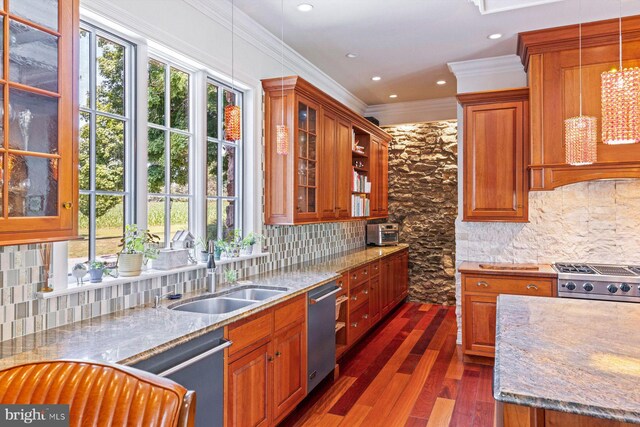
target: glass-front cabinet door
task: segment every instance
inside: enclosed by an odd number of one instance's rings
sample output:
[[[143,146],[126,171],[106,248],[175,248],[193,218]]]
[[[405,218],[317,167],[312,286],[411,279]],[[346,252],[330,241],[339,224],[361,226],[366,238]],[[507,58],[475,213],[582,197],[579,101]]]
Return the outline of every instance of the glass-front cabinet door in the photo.
[[[296,126],[297,132],[297,145],[296,204],[297,218],[313,220],[318,218],[317,205],[317,153],[319,110],[316,105],[299,97],[297,104],[297,122]]]
[[[77,168],[73,166],[77,156],[77,95],[74,91],[78,77],[77,69],[78,11],[77,0],[7,0],[0,11],[0,21],[4,30],[0,35],[4,56],[0,69],[0,133],[2,140],[0,151],[1,182],[0,203],[0,244],[18,243],[32,241],[59,240],[77,236]]]

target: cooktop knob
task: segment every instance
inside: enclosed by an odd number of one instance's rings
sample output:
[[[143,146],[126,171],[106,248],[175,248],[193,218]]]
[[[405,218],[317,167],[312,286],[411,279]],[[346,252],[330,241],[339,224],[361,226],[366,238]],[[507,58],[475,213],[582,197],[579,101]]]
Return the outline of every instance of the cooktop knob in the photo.
[[[622,283],[620,286],[620,290],[623,292],[629,292],[631,290],[631,286],[627,283]]]
[[[583,285],[583,289],[588,292],[593,291],[594,287],[595,286],[591,285],[593,284],[588,282]]]
[[[612,294],[617,292],[618,291],[618,287],[614,284],[610,284],[607,286],[607,290]]]
[[[569,282],[566,284],[566,288],[571,291],[575,290],[576,288],[576,284],[573,282]]]

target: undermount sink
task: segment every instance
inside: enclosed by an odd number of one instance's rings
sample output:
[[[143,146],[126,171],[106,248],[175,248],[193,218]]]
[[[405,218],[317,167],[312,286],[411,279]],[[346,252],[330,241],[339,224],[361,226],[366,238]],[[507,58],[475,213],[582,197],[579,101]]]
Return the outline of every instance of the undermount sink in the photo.
[[[172,308],[173,310],[207,314],[224,314],[246,307],[255,303],[254,301],[235,299],[220,297],[208,298],[182,304]]]
[[[260,301],[279,295],[286,291],[280,290],[272,290],[256,288],[249,288],[232,292],[225,295],[223,297],[241,299],[245,300]]]

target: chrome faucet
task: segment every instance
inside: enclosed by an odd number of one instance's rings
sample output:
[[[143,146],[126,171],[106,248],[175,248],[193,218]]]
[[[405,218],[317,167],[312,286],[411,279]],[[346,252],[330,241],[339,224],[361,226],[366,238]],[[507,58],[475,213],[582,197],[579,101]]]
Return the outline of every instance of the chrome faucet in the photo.
[[[175,294],[175,291],[171,291],[163,295],[155,295],[154,298],[153,308],[159,308],[161,300],[171,295]]]
[[[216,279],[215,274],[216,270],[215,257],[214,255],[215,251],[215,243],[213,240],[209,240],[208,245],[208,251],[207,274],[207,291],[210,293],[215,293],[216,289]]]

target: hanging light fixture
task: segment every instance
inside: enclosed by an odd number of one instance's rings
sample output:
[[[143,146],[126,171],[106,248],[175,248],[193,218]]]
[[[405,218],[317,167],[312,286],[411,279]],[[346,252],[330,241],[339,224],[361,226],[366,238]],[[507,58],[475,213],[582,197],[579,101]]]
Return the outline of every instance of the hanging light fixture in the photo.
[[[233,100],[228,100],[229,104],[224,108],[225,128],[225,140],[230,141],[237,141],[241,139],[241,110],[239,106],[233,104]],[[232,67],[232,90],[235,95],[234,76],[234,1],[232,0],[231,3],[232,8],[231,13],[231,26],[232,32],[231,49],[232,59],[231,57]]]
[[[289,133],[284,118],[284,0],[281,0],[281,124],[276,126],[276,150],[278,155],[288,155]]]
[[[636,143],[640,142],[640,68],[636,67],[624,69],[622,63],[622,1],[619,0],[620,7],[619,28],[619,69],[602,73],[601,77],[602,83],[602,137],[605,144],[615,145]]]
[[[582,31],[581,0],[579,3],[579,102],[579,115],[565,120],[565,155],[566,163],[575,166],[593,164],[597,159],[597,118],[583,115],[582,110],[583,105],[582,98]]]

